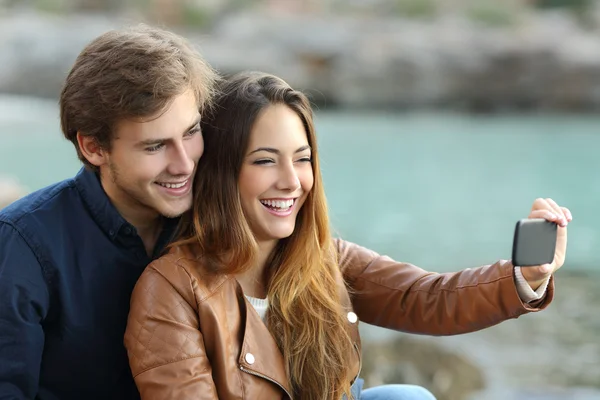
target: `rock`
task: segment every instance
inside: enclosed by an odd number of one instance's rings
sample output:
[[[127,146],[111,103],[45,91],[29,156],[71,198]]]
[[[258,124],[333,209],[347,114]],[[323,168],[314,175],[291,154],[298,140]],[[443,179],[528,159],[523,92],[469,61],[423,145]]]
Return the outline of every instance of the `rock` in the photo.
[[[409,336],[401,336],[395,339],[384,341],[366,341],[363,345],[363,362],[361,375],[365,382],[365,387],[387,384],[407,383],[423,386],[432,392],[438,400],[467,400],[471,394],[484,388],[485,384],[484,377],[478,366],[463,356],[452,352],[436,344],[431,340],[416,339]]]
[[[207,60],[224,74],[250,69],[262,70],[280,75],[291,84],[308,92],[318,105],[351,108],[390,109],[423,107],[465,109],[477,111],[526,110],[600,110],[600,30],[585,30],[567,13],[532,14],[522,18],[517,25],[503,28],[478,24],[461,16],[445,15],[432,20],[410,20],[393,17],[354,16],[301,13],[280,13],[275,15],[249,10],[236,13],[217,13],[203,33],[197,30],[178,31],[197,45]],[[0,58],[7,61],[0,64],[0,92],[57,98],[66,74],[81,49],[103,31],[128,24],[124,17],[71,14],[50,17],[22,11],[0,15]],[[78,26],[77,35],[73,35],[72,26]]]
[[[23,196],[27,193],[24,187],[23,187],[15,180],[11,178],[4,177],[0,177],[0,210]]]
[[[0,57],[3,61],[0,66],[0,92],[32,96],[58,98],[63,83],[69,70],[78,54],[88,42],[98,35],[117,26],[117,22],[109,18],[78,15],[71,17],[48,17],[29,12],[24,12],[0,17]],[[86,26],[73,35],[73,26]]]

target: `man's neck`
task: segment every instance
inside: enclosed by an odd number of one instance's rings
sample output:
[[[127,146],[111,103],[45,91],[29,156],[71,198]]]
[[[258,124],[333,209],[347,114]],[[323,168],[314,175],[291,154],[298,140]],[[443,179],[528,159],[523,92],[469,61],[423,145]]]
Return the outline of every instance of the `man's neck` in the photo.
[[[163,227],[163,218],[154,210],[138,202],[127,199],[117,193],[113,193],[111,185],[104,185],[101,178],[101,182],[105,192],[113,205],[124,219],[136,228],[137,233],[143,241],[146,252],[150,257],[153,253],[154,249]]]
[[[138,233],[144,244],[145,249],[148,256],[151,257],[154,252],[154,249],[159,238],[163,227],[163,217],[157,216],[151,223],[147,223],[142,225],[132,223],[133,226],[135,226]]]

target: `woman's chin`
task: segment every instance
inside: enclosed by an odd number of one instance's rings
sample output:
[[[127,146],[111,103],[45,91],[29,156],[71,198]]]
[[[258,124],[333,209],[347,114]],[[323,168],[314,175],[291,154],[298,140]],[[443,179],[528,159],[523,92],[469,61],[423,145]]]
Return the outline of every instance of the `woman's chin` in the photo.
[[[294,231],[294,227],[287,229],[277,229],[279,230],[273,232],[273,237],[279,240],[285,239],[290,237],[293,233]]]

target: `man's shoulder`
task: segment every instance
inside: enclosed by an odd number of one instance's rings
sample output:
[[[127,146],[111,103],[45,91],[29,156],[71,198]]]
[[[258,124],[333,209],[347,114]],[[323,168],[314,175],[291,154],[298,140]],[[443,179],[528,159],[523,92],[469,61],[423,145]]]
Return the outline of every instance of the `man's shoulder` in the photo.
[[[79,196],[75,188],[75,181],[72,177],[33,192],[25,196],[0,210],[0,223],[8,224],[15,227],[25,220],[39,218],[44,215],[52,215],[54,211],[75,206],[80,201]]]

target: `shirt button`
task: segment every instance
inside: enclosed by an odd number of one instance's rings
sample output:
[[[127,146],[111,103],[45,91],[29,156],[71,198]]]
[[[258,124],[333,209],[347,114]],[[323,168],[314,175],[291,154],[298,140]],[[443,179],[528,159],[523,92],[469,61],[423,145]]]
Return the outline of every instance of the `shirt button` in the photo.
[[[251,353],[246,353],[245,356],[245,361],[250,365],[254,364],[255,360],[255,358],[253,354]]]
[[[130,235],[132,231],[130,227],[126,227],[124,231],[126,235]]]
[[[110,230],[109,233],[110,236],[114,236],[115,233],[114,230]]]
[[[348,312],[347,317],[348,321],[353,324],[357,322],[358,320],[358,319],[357,315],[353,312]]]

